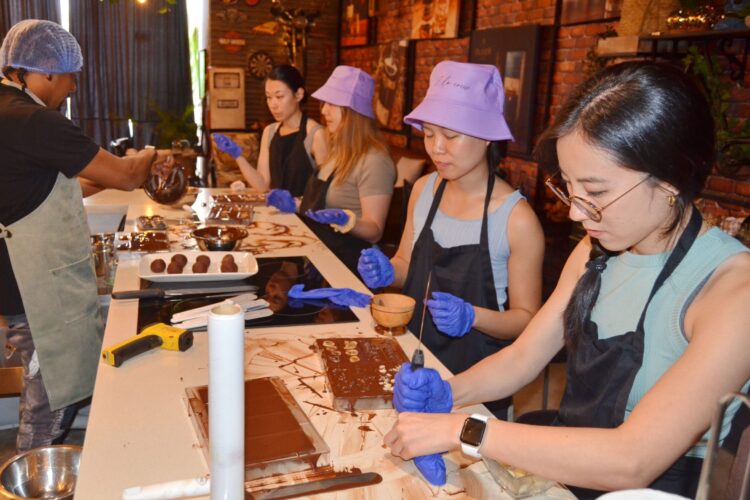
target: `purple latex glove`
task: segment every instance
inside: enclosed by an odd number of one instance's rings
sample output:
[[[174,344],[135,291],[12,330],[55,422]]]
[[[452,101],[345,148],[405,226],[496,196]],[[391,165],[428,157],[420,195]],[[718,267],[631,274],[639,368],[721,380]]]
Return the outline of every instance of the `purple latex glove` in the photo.
[[[437,413],[449,413],[453,406],[452,390],[450,384],[442,379],[436,370],[429,368],[422,368],[412,371],[410,363],[404,363],[396,375],[394,382],[393,404],[397,411]]]
[[[437,328],[442,332],[451,337],[461,337],[468,333],[473,325],[475,318],[474,310],[472,305],[457,297],[451,294],[443,292],[433,292],[432,299],[427,301],[427,305]]]
[[[390,261],[379,249],[373,247],[362,250],[360,257],[358,261],[357,270],[367,286],[370,288],[379,288],[388,286],[392,284],[395,276],[393,267]]]
[[[415,457],[414,462],[418,469],[420,471],[427,481],[436,486],[443,486],[446,482],[446,467],[442,455],[437,454]]]
[[[406,411],[436,413],[447,413],[451,411],[453,404],[451,388],[448,382],[444,381],[434,369],[422,368],[412,371],[410,363],[404,363],[395,377],[393,402],[396,409],[400,412]],[[446,481],[446,469],[444,461],[440,454],[433,454],[414,458],[415,464],[427,481],[434,485],[443,485]]]
[[[231,139],[225,135],[220,133],[213,133],[212,136],[217,147],[221,151],[228,154],[233,158],[236,159],[242,155],[242,151],[239,145],[238,145]]]
[[[266,205],[275,207],[280,211],[284,213],[292,213],[296,212],[296,203],[293,197],[289,191],[281,189],[272,189],[266,196]]]
[[[296,284],[291,287],[288,292],[288,297],[294,299],[327,299],[336,304],[346,306],[366,307],[370,302],[370,296],[348,288],[321,288],[313,290],[303,291],[304,284]]]
[[[329,209],[323,209],[315,211],[311,210],[306,210],[305,215],[315,221],[324,224],[330,224],[343,225],[347,223],[350,217],[341,209],[331,208]]]

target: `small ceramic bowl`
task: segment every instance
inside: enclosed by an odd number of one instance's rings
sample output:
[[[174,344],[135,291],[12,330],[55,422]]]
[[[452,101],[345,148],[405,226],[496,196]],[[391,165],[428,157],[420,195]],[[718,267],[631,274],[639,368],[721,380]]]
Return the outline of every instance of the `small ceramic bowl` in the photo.
[[[408,324],[412,317],[416,303],[415,299],[406,295],[394,293],[385,293],[374,295],[371,300],[371,313],[376,323],[375,329],[378,333],[387,334],[394,336],[401,335],[406,332]]]
[[[191,235],[197,242],[200,249],[206,251],[231,251],[237,249],[240,245],[242,241],[249,234],[246,230],[238,227],[228,226],[209,226],[192,231]]]

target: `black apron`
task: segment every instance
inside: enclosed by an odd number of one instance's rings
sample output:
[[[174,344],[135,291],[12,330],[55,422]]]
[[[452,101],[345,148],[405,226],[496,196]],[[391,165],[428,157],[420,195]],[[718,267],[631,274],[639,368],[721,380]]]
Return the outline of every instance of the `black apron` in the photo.
[[[307,131],[307,116],[303,113],[300,122],[299,129],[296,133],[290,148],[286,137],[279,134],[280,124],[271,141],[269,149],[270,178],[270,188],[275,189],[286,189],[295,197],[302,196],[309,178],[315,170],[315,166],[311,164],[310,158],[305,148],[305,142]]]
[[[642,365],[644,349],[644,326],[646,313],[652,298],[684,258],[700,231],[702,219],[698,210],[693,208],[690,220],[655,282],[640,317],[636,330],[605,339],[599,339],[597,325],[589,319],[584,330],[577,340],[577,345],[574,352],[568,352],[566,388],[560,405],[559,420],[562,425],[573,427],[615,428],[623,423],[627,402],[635,377]],[[682,457],[649,487],[693,498],[699,477],[701,459],[690,457]],[[586,493],[594,491],[571,488],[579,498],[596,497],[603,492]]]
[[[431,291],[449,292],[475,306],[499,311],[492,269],[488,238],[488,209],[495,181],[494,174],[489,174],[479,244],[471,244],[448,248],[441,247],[435,240],[431,227],[446,185],[445,179],[441,182],[436,192],[425,223],[412,251],[408,273],[402,292],[416,299],[420,305],[425,295],[428,278],[432,272]],[[431,318],[425,318],[421,341],[452,373],[459,373],[511,343],[491,337],[473,328],[463,337],[455,338],[439,332]],[[512,403],[512,397],[484,404],[499,418],[507,419],[507,409]],[[418,337],[422,318],[422,307],[416,307],[408,329]]]
[[[317,175],[310,176],[305,188],[299,211],[300,216],[305,223],[316,235],[354,274],[358,276],[357,265],[361,251],[372,246],[370,243],[348,233],[340,233],[336,231],[328,224],[321,224],[304,215],[307,210],[317,211],[326,208],[326,199],[328,190],[335,176],[333,171],[326,181],[320,180]]]

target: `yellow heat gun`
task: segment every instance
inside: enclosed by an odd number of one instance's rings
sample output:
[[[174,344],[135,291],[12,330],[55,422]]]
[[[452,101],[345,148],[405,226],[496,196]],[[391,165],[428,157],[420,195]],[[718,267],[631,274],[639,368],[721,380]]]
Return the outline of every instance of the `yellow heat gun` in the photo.
[[[138,355],[158,347],[170,350],[185,351],[193,345],[193,332],[161,323],[156,323],[145,328],[138,334],[103,351],[102,356],[105,362],[113,366],[118,367],[124,362]]]

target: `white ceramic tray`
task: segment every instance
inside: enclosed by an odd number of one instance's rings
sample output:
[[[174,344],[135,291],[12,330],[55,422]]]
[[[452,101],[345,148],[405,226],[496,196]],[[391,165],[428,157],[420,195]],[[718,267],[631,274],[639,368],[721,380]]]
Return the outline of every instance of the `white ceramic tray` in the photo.
[[[258,264],[253,254],[246,252],[196,251],[179,251],[144,255],[140,260],[138,274],[140,278],[155,282],[188,282],[238,280],[254,275],[258,272]],[[183,254],[187,259],[187,263],[180,274],[170,274],[165,271],[158,273],[153,272],[150,267],[153,260],[162,259],[168,267],[172,257],[177,254]],[[207,273],[192,273],[192,267],[199,255],[206,255],[211,260]],[[222,260],[227,254],[232,254],[238,268],[237,272],[221,272],[220,268]]]

